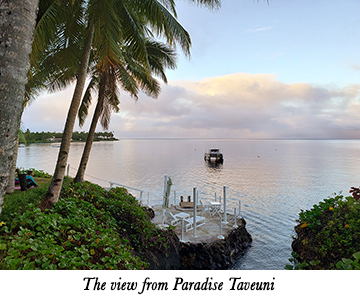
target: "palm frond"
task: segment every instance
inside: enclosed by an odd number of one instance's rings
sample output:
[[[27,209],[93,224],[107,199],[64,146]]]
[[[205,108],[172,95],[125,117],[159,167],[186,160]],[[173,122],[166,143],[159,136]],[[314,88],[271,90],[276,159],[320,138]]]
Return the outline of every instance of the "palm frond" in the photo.
[[[85,26],[84,8],[85,0],[42,0],[39,4],[39,12],[38,12],[33,45],[31,56],[31,63],[25,95],[25,104],[42,90],[46,88],[51,92],[59,90],[63,88],[75,80],[79,63],[81,52],[80,50],[83,46]]]
[[[88,85],[81,102],[78,112],[79,126],[81,127],[83,126],[85,121],[88,114],[88,110],[91,104],[92,98],[92,92],[98,87],[99,81],[97,77],[93,76],[91,80]]]
[[[22,130],[20,128],[18,131],[18,139],[19,143],[22,143],[27,144],[27,141],[25,136]]]
[[[94,46],[95,56],[99,70],[103,71],[107,68],[107,64],[116,65],[119,58],[121,58],[121,49],[118,42],[122,35],[121,28],[121,24],[116,11],[113,0],[103,0],[101,1],[91,1],[89,7],[92,15],[97,16],[94,20],[95,27],[94,42]]]
[[[131,78],[136,82],[136,86],[137,90],[140,90],[144,92],[149,96],[155,98],[159,97],[160,91],[160,86],[158,82],[150,75],[148,75],[147,70],[148,69],[138,62],[134,61],[129,61],[128,65],[127,66],[126,74],[131,74]],[[123,86],[123,89],[127,91],[126,87]],[[123,79],[122,82],[123,84]]]
[[[175,1],[173,0],[160,0],[160,1],[164,7],[170,11],[174,16],[175,17],[177,18],[177,14],[175,6]]]
[[[56,36],[57,28],[61,22],[62,18],[61,17],[62,12],[61,7],[63,0],[48,0],[46,1],[40,1],[39,5],[39,9],[37,23],[34,32],[34,37],[32,46],[31,61],[34,65],[36,63],[37,57],[41,55],[44,51],[48,43]]]
[[[158,0],[137,0],[136,2],[139,8],[139,11],[143,14],[147,21],[150,27],[158,36],[164,37],[169,45],[173,47],[178,43],[185,55],[190,56],[191,39],[189,34],[181,25],[177,20],[169,11],[166,7],[161,4]]]
[[[189,0],[187,1],[195,3],[199,5],[205,6],[212,9],[219,9],[221,6],[221,0]]]
[[[118,83],[121,87],[121,89],[129,93],[131,97],[135,99],[136,100],[138,100],[139,87],[137,82],[134,77],[127,69],[122,66],[118,66],[116,74]]]
[[[154,74],[160,78],[167,84],[167,78],[165,72],[165,68],[174,69],[176,68],[176,52],[165,44],[152,40],[148,40],[146,44],[147,48],[147,51],[149,59],[149,63],[151,70],[152,74]]]
[[[84,15],[84,6],[86,2],[85,0],[79,0],[75,1],[71,0],[46,0],[44,1],[40,1],[39,8],[38,18],[34,33],[34,40],[32,45],[31,62],[32,64],[36,65],[39,57],[48,49],[54,46],[52,42],[56,39],[60,41],[59,37],[62,36],[67,37],[61,41],[66,45],[68,39],[75,36],[78,41],[77,45],[81,45],[83,35],[83,31],[78,28],[84,27],[85,20]],[[70,32],[68,33],[64,32],[64,28]]]
[[[151,34],[148,29],[145,25],[143,18],[137,11],[134,11],[134,2],[131,0],[115,0],[116,4],[118,16],[121,22],[123,45],[132,48],[133,57],[138,60],[143,62],[144,64],[148,64],[146,52],[145,37],[146,35]]]

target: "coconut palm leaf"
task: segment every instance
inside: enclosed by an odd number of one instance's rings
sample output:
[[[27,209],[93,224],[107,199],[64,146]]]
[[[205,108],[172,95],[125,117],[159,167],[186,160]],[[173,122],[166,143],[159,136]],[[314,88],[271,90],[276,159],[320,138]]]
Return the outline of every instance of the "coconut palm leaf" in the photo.
[[[136,10],[134,10],[134,2],[130,0],[114,0],[118,17],[121,21],[121,34],[122,44],[127,46],[131,45],[133,48],[133,55],[139,60],[143,60],[146,64],[146,49],[144,41],[145,36],[150,33],[147,30],[143,16]]]
[[[135,0],[134,2],[137,4],[146,20],[149,27],[154,34],[160,37],[164,37],[166,39],[166,43],[173,47],[178,43],[185,55],[190,56],[190,51],[191,41],[189,33],[182,27],[175,17],[161,2],[167,3],[169,1],[147,0]]]
[[[25,136],[22,130],[19,129],[18,132],[18,142],[21,143],[27,144],[27,141]]]
[[[167,78],[165,72],[165,68],[170,69],[175,69],[177,65],[176,64],[176,52],[172,49],[166,46],[165,44],[150,40],[148,40],[146,44],[149,61],[150,66],[153,74],[161,79],[165,83],[167,83]]]
[[[216,9],[220,8],[221,4],[221,1],[219,0],[188,0],[189,2],[193,2],[199,5],[202,5],[212,9]]]
[[[79,64],[81,52],[79,51],[83,46],[85,31],[84,0],[41,0],[39,4],[38,22],[35,28],[34,41],[32,47],[30,72],[28,74],[28,82],[26,87],[25,104],[31,99],[44,89],[48,89],[50,92],[62,89],[75,80]]]
[[[96,89],[98,86],[99,82],[98,77],[94,76],[93,76],[90,81],[85,92],[80,105],[78,113],[79,125],[81,127],[83,126],[86,118],[88,114],[88,110],[91,104],[92,100],[92,94]]]

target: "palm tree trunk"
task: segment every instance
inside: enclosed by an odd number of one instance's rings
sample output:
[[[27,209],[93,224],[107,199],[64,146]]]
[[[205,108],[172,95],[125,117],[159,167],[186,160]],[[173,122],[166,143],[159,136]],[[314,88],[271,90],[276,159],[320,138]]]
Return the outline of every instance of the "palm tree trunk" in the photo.
[[[104,97],[102,96],[97,103],[88,134],[85,146],[83,152],[82,156],[74,182],[83,182],[85,173],[86,166],[89,159],[91,149],[97,124],[102,112]],[[103,91],[99,91],[99,95],[103,94]]]
[[[14,149],[14,153],[12,159],[12,163],[9,177],[9,181],[6,189],[6,193],[9,194],[14,192],[15,182],[16,164],[17,163],[18,151],[19,138],[17,136],[16,144]]]
[[[21,116],[23,108],[23,103],[25,91],[25,85],[27,81],[27,74],[30,66],[29,62],[37,9],[38,5],[38,0],[13,0],[9,1],[0,1],[0,67],[0,213],[1,213],[4,194],[9,181],[9,177],[14,153],[16,145]]]
[[[50,207],[55,203],[58,202],[67,164],[68,157],[73,130],[77,113],[80,103],[85,84],[87,73],[87,71],[92,44],[94,30],[94,26],[92,25],[89,30],[85,40],[83,51],[82,60],[80,63],[76,85],[68,113],[63,133],[57,162],[52,180],[46,195],[42,202],[41,207],[43,209]]]
[[[15,181],[14,179],[16,174],[17,164],[18,151],[20,139],[19,137],[20,127],[20,123],[19,125],[17,139],[16,144],[14,149],[14,153],[12,159],[12,164],[10,172],[8,185],[6,189],[6,194],[9,194],[14,192],[15,185]],[[23,105],[23,109],[20,118],[21,119],[24,109],[24,103]]]

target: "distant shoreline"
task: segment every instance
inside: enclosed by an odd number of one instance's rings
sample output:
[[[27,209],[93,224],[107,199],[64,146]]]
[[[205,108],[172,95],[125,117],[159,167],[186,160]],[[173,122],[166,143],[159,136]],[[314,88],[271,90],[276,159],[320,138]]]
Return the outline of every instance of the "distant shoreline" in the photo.
[[[28,129],[23,133],[24,139],[20,142],[25,144],[42,143],[61,143],[62,137],[62,133],[54,132],[32,132]],[[94,137],[94,142],[101,141],[118,141],[118,139],[114,136],[113,132],[95,132]],[[79,132],[76,131],[72,133],[72,137],[71,142],[86,142],[88,133],[83,131]]]
[[[62,142],[60,141],[50,141],[44,140],[46,141],[40,141],[30,142],[27,144],[40,144],[44,143],[45,144],[58,144]],[[113,139],[104,139],[94,140],[94,142],[108,141],[110,142],[115,141],[119,141],[119,139],[115,139],[117,138]],[[86,143],[86,141],[80,140],[73,140],[70,142],[77,142]],[[25,144],[23,143],[18,143],[21,144]]]

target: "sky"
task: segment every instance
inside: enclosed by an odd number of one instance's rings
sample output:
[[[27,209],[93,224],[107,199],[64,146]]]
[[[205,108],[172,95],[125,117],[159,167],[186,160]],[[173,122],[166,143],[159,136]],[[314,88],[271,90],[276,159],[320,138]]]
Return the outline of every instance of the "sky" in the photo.
[[[214,11],[192,4],[185,0],[177,0],[178,20],[190,34],[192,40],[191,57],[187,57],[178,49],[177,70],[167,70],[168,85],[162,84],[162,93],[156,100],[141,93],[137,102],[124,92],[120,93],[120,112],[112,115],[109,131],[113,131],[117,138],[316,138],[360,138],[360,14],[360,0],[268,0],[222,0],[222,8]],[[66,90],[52,94],[43,93],[25,109],[22,120],[22,129],[62,132],[74,87],[70,86]],[[76,125],[74,130],[87,131],[90,123],[90,117],[81,129]],[[99,124],[96,131],[103,130]]]

